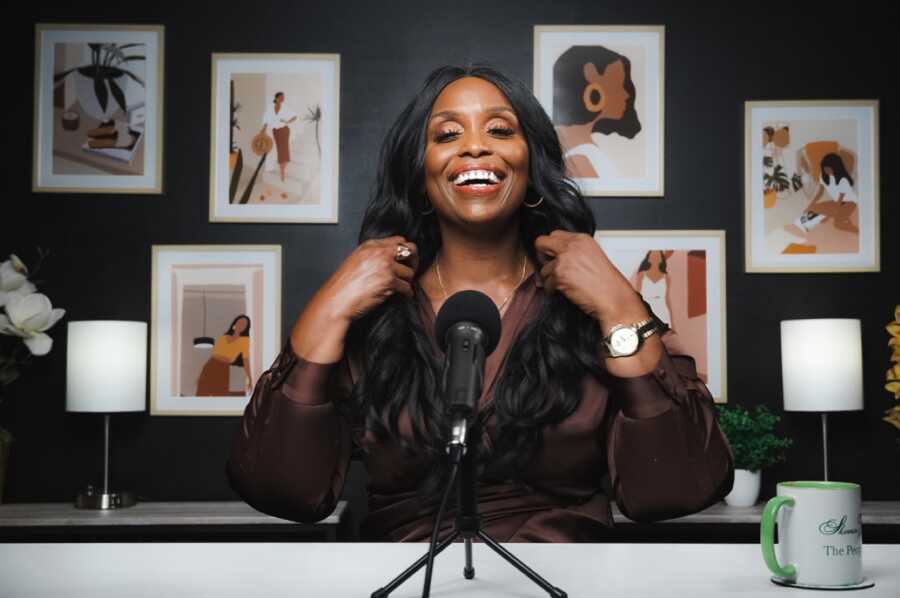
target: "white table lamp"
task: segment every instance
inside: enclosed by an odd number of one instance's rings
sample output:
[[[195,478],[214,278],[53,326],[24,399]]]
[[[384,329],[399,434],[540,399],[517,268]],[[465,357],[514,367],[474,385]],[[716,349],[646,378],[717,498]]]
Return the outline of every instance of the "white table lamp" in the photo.
[[[76,497],[75,505],[80,508],[109,509],[127,507],[136,504],[135,494],[128,492],[111,492],[109,488],[109,444],[110,414],[120,412],[140,412],[145,410],[146,388],[147,326],[146,322],[114,321],[69,321],[68,326],[66,397],[66,411],[71,412],[104,413],[104,475],[102,492],[97,493],[91,485]]]
[[[820,412],[822,421],[824,464],[824,479],[828,481],[827,424],[827,411],[857,411],[863,408],[862,356],[860,319],[803,319],[780,321],[784,411]]]

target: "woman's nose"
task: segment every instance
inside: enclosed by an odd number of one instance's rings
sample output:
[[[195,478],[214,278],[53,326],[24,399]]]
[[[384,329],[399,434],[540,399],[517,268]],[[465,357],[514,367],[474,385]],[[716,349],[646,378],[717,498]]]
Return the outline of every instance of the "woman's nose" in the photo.
[[[475,157],[490,153],[490,148],[489,143],[479,131],[475,130],[471,130],[463,134],[461,141],[460,156],[468,155]]]

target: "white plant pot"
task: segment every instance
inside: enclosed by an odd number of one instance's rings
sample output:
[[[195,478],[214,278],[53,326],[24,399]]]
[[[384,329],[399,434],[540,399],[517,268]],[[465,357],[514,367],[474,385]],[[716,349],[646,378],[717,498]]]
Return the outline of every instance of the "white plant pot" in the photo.
[[[83,75],[77,71],[72,74],[75,79],[76,96],[84,113],[96,119],[101,122],[105,122],[111,120],[112,116],[119,108],[119,106],[109,89],[108,83],[104,80],[103,85],[107,88],[108,94],[106,110],[102,109],[97,99],[94,83],[94,79]],[[124,81],[118,80],[120,86],[124,85]]]
[[[757,470],[735,469],[734,482],[732,491],[723,498],[729,506],[747,507],[755,505],[757,501],[760,489],[761,475],[761,471]]]

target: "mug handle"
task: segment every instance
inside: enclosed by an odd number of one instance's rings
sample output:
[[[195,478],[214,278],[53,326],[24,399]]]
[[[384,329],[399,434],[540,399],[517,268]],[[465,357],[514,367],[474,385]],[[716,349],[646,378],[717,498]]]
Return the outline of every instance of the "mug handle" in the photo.
[[[793,564],[788,564],[783,567],[778,563],[774,548],[774,532],[777,512],[784,505],[791,506],[795,504],[793,497],[784,495],[774,497],[768,501],[764,509],[761,519],[760,541],[763,557],[769,570],[776,575],[787,578],[795,576],[797,570]]]

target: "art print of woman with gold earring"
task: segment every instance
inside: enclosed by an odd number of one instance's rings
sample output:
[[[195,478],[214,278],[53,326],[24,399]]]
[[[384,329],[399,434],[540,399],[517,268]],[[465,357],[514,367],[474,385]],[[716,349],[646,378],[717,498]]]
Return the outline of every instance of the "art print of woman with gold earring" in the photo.
[[[553,68],[553,119],[561,144],[565,150],[566,165],[569,175],[578,178],[610,178],[618,175],[617,168],[607,152],[595,142],[594,132],[608,137],[616,134],[632,140],[642,129],[635,107],[636,90],[631,77],[631,62],[627,57],[601,46],[572,46],[557,59]]]

